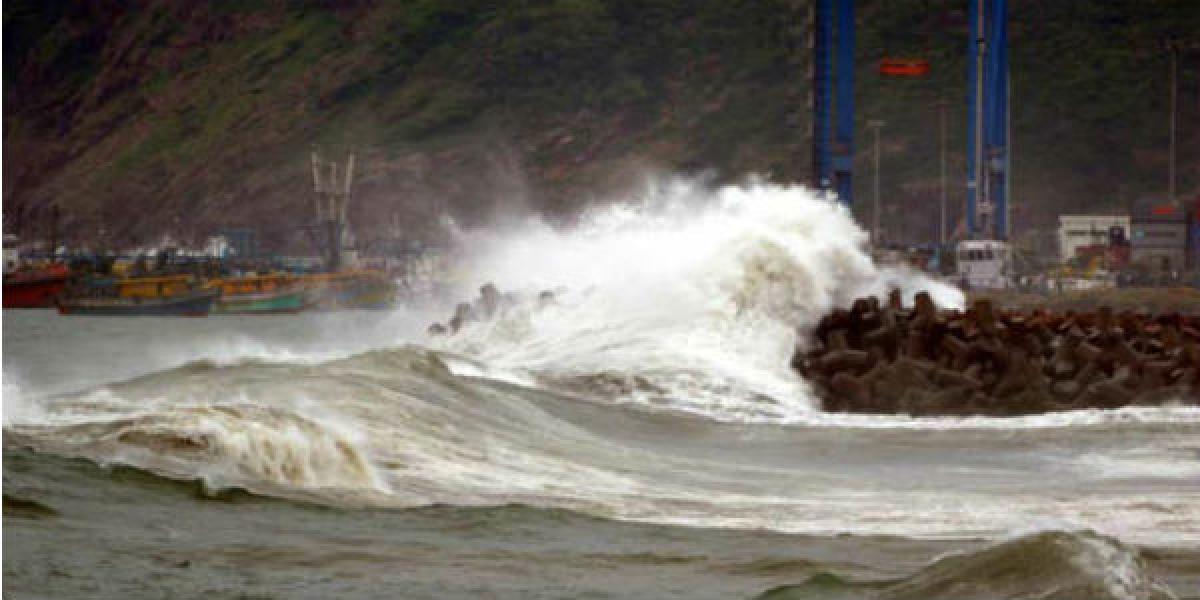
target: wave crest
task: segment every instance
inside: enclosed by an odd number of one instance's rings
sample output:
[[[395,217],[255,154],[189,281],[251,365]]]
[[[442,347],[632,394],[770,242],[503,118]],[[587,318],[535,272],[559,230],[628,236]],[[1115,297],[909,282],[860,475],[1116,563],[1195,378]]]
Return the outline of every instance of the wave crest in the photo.
[[[1175,598],[1168,588],[1150,575],[1146,563],[1135,550],[1113,539],[1088,532],[1047,531],[1010,540],[976,551],[946,555],[906,579],[884,583],[853,583],[829,574],[818,575],[799,585],[776,588],[759,596],[758,600],[798,600],[812,598],[891,600],[992,600],[998,598],[1037,598],[1043,600],[1171,600]]]

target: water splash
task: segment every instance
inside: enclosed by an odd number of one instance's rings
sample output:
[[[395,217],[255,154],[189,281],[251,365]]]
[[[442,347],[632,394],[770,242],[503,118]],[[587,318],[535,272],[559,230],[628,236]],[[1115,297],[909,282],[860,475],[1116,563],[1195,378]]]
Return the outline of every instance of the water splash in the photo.
[[[530,298],[541,289],[559,289],[556,305],[541,311],[528,301],[496,319],[436,342],[441,348],[473,356],[496,367],[527,370],[576,384],[598,375],[606,383],[617,381],[629,391],[618,398],[623,401],[689,411],[720,419],[744,421],[789,421],[812,411],[807,385],[787,367],[798,335],[833,308],[864,294],[885,294],[895,286],[909,296],[928,289],[943,306],[961,307],[964,297],[957,289],[901,267],[879,267],[868,254],[865,234],[845,208],[806,189],[751,180],[742,185],[711,188],[692,180],[673,179],[649,184],[642,194],[626,202],[603,206],[585,214],[577,226],[561,230],[536,219],[510,228],[458,232],[459,244],[468,250],[458,275],[462,282],[492,282]],[[470,289],[459,289],[460,296],[473,295]]]

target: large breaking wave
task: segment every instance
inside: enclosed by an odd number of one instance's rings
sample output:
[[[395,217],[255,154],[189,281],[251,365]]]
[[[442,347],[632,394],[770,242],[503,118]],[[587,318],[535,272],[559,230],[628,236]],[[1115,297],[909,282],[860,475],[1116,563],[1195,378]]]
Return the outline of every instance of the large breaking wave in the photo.
[[[516,309],[437,343],[436,347],[473,356],[493,367],[531,371],[579,385],[598,380],[597,390],[624,390],[621,399],[738,421],[776,421],[794,419],[813,410],[805,384],[787,365],[801,333],[829,310],[864,294],[884,294],[897,286],[910,298],[918,290],[929,290],[943,306],[961,307],[962,292],[900,266],[879,267],[865,249],[866,236],[843,206],[800,188],[757,183],[709,189],[694,181],[672,180],[649,185],[635,201],[601,207],[585,214],[578,225],[563,231],[536,220],[504,228],[462,232],[459,245],[466,250],[461,269],[462,277],[476,286],[487,280],[528,297],[542,289],[558,290],[558,302],[545,310]]]

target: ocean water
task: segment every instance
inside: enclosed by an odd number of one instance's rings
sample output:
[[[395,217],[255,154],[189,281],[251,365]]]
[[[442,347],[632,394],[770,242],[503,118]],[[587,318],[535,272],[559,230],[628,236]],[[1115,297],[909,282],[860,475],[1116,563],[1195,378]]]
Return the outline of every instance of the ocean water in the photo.
[[[864,293],[930,290],[942,306],[962,303],[961,292],[912,272],[873,264],[863,249],[864,235],[840,208],[803,190],[756,183],[710,189],[692,181],[657,181],[638,196],[598,206],[570,228],[532,219],[457,234],[450,298],[471,299],[486,281],[508,294],[497,313],[450,336],[428,336],[426,325],[447,318],[454,301],[446,299],[386,311],[195,319],[70,318],[43,311],[4,312],[4,593],[14,598],[241,597],[954,598],[1200,598],[1200,409],[1178,406],[1078,412],[1031,417],[950,419],[824,414],[817,409],[805,382],[786,366],[793,350],[824,312]]]

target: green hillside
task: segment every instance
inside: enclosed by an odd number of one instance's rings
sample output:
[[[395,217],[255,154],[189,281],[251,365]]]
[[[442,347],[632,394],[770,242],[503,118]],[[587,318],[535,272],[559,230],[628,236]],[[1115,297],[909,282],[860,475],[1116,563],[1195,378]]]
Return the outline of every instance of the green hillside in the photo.
[[[7,223],[24,222],[53,202],[62,207],[67,232],[77,239],[118,243],[149,241],[166,232],[183,239],[199,239],[222,226],[253,226],[278,245],[299,245],[313,205],[307,163],[311,144],[358,149],[361,170],[351,219],[366,242],[403,232],[418,236],[443,211],[469,223],[486,219],[500,206],[519,205],[566,217],[596,196],[628,185],[648,169],[682,172],[712,171],[723,179],[761,172],[780,182],[806,179],[809,161],[804,1],[579,0],[488,2],[471,0],[194,2],[93,0],[85,2],[19,0],[4,3],[4,210]],[[1013,128],[1016,226],[1048,224],[1059,211],[1114,209],[1165,192],[1167,152],[1167,56],[1161,44],[1169,37],[1200,40],[1200,3],[1193,0],[1012,0]],[[937,100],[949,100],[952,204],[962,199],[966,3],[928,0],[859,1],[858,120],[885,119],[883,187],[890,222],[913,239],[936,233]],[[1200,191],[1200,54],[1198,49],[1181,59],[1180,189],[1193,195]],[[873,67],[883,55],[924,56],[932,61],[935,73],[924,81],[880,80]],[[870,196],[866,126],[859,127],[858,194]]]

